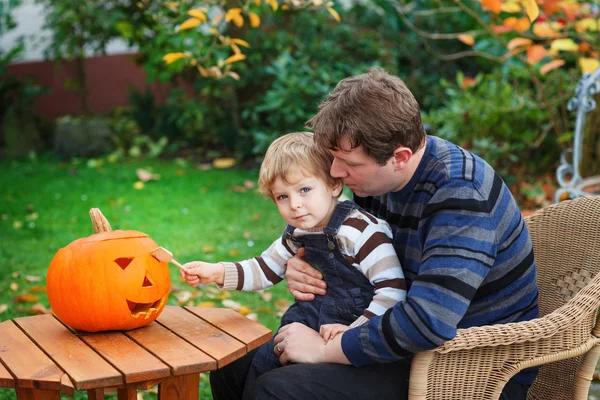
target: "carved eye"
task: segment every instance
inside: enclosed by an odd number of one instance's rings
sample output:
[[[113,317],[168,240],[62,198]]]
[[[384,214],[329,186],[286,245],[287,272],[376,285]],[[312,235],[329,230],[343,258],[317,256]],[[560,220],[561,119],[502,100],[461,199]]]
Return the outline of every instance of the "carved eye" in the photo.
[[[130,264],[133,260],[133,258],[119,258],[115,260],[115,264],[116,262],[122,270],[125,270]]]

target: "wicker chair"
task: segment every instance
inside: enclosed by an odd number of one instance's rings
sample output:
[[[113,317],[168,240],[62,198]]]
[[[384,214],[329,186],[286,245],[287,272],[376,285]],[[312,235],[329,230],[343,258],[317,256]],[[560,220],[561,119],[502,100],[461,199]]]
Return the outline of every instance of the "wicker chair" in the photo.
[[[529,392],[528,399],[573,399],[580,400],[587,399],[591,381],[600,353],[600,321],[596,322],[597,311],[600,305],[600,197],[584,197],[551,205],[525,219],[532,238],[537,265],[540,317],[526,322],[477,327],[458,330],[456,337],[436,349],[416,354],[412,362],[409,393],[409,400],[434,399],[462,400],[467,399],[498,399],[506,382],[519,371],[534,366],[541,366],[539,374]]]

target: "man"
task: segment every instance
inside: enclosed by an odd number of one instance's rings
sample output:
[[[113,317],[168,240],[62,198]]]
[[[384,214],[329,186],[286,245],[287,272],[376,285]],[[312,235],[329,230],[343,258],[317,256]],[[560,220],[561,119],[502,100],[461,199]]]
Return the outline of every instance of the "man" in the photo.
[[[478,157],[451,143],[424,133],[418,103],[401,79],[374,68],[367,73],[341,81],[309,122],[315,133],[315,140],[330,151],[334,158],[330,172],[333,177],[340,178],[354,193],[356,203],[391,225],[394,237],[394,246],[404,270],[408,291],[407,300],[397,304],[382,316],[373,316],[367,324],[347,331],[325,344],[319,334],[300,324],[283,326],[275,338],[275,351],[283,364],[293,364],[265,374],[257,381],[256,399],[351,399],[355,398],[406,399],[411,356],[416,352],[432,349],[453,338],[458,328],[528,320],[538,316],[535,263],[529,234],[514,199],[506,186],[490,166]],[[288,263],[287,279],[290,290],[298,300],[309,300],[326,290],[319,273],[297,257]],[[241,360],[229,369],[211,376],[215,398],[238,398],[222,396],[236,386],[243,386],[245,361]],[[501,399],[524,399],[537,371],[524,371],[512,378],[505,388]]]

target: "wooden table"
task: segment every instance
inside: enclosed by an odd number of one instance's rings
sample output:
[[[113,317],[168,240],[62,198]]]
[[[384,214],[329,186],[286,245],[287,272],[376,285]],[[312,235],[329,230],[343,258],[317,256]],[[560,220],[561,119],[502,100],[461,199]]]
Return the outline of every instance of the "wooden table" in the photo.
[[[102,399],[106,388],[117,388],[118,399],[136,400],[136,390],[144,390],[158,384],[159,399],[182,399],[197,400],[199,392],[199,373],[214,370],[224,366],[271,339],[272,333],[269,329],[229,309],[167,306],[156,321],[142,328],[128,331],[117,331],[94,333],[75,332],[68,328],[52,315],[42,315],[18,318],[0,323],[0,387],[15,388],[18,399],[60,399],[60,392],[73,395],[75,390],[87,390],[89,399]]]

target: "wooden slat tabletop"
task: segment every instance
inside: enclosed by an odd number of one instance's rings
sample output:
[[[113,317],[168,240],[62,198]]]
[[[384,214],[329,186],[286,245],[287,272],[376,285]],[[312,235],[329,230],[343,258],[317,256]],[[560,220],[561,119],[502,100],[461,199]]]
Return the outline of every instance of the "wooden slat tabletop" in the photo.
[[[75,390],[93,390],[113,387],[137,389],[156,384],[164,380],[217,369],[241,357],[249,351],[271,339],[271,331],[231,310],[168,306],[156,321],[144,327],[128,331],[118,331],[94,333],[76,332],[66,327],[52,315],[42,315],[18,318],[0,323],[0,387],[52,390],[70,394]],[[184,378],[181,382],[192,382]]]
[[[256,322],[250,320],[238,313],[230,309],[205,308],[199,307],[184,307],[194,314],[232,336],[246,345],[247,351],[254,349],[267,342],[272,338],[272,331]]]
[[[56,366],[54,362],[45,354],[11,321],[7,321],[0,324],[0,357],[5,365],[10,369],[15,377],[19,387],[28,388],[37,388],[47,390],[60,390],[61,386],[61,379],[64,374],[62,370]],[[4,375],[0,372],[0,376]]]

